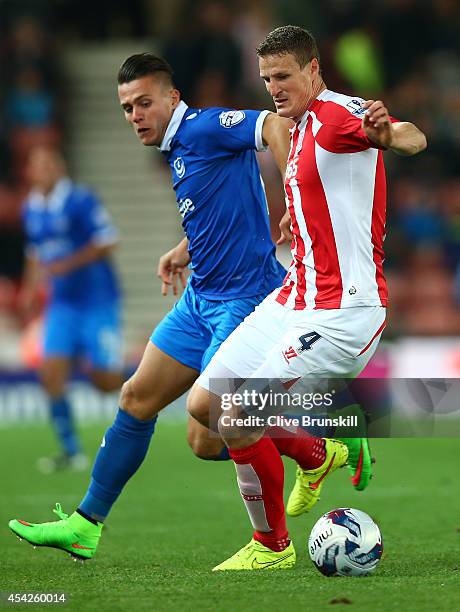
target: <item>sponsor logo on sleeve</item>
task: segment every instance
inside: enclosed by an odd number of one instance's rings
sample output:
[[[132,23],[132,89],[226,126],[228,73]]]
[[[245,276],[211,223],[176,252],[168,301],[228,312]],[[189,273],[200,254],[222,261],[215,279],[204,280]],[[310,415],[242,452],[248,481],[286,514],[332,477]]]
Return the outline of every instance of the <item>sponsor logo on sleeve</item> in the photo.
[[[183,218],[185,217],[187,213],[195,210],[195,207],[192,200],[189,198],[182,198],[178,200],[178,204],[179,212]]]
[[[231,128],[237,125],[242,122],[245,118],[245,113],[240,110],[234,110],[230,111],[223,111],[219,116],[219,120],[222,127],[227,128]]]

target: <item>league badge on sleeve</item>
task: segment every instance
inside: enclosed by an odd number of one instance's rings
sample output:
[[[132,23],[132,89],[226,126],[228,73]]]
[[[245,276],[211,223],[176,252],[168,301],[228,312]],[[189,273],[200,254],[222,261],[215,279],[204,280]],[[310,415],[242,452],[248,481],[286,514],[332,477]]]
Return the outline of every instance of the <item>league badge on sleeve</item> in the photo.
[[[219,116],[219,120],[222,127],[226,128],[230,128],[235,126],[242,122],[245,118],[245,113],[240,110],[233,110],[229,111],[223,111]]]
[[[360,99],[354,99],[350,101],[349,101],[346,106],[351,109],[351,112],[355,115],[360,115],[364,113],[365,113],[366,108],[365,110],[363,107],[364,100]]]

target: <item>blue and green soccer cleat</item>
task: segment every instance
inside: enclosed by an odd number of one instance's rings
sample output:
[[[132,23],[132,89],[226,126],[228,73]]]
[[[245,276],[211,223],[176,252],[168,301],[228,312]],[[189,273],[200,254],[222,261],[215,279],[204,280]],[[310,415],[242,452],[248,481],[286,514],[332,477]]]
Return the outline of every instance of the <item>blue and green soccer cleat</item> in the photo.
[[[26,521],[14,519],[9,522],[9,527],[20,539],[24,539],[35,547],[49,547],[63,550],[67,552],[75,559],[84,560],[91,559],[95,554],[101,534],[103,523],[93,524],[75,511],[70,517],[62,511],[61,506],[58,502],[53,512],[58,515],[61,520],[57,521],[34,524]]]
[[[370,453],[369,443],[367,438],[338,438],[348,447],[348,468],[351,475],[351,481],[356,490],[364,490],[368,485],[372,477],[372,468],[373,460]]]

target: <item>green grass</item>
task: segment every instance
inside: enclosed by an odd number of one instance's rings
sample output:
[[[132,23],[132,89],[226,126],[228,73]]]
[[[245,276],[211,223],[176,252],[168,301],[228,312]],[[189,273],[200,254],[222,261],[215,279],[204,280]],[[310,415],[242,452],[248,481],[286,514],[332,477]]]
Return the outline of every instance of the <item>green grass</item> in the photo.
[[[58,500],[67,512],[75,508],[85,490],[88,474],[62,474],[46,477],[35,472],[35,457],[53,451],[52,435],[44,426],[0,429],[0,591],[67,592],[69,610],[124,611],[128,610],[240,612],[260,610],[293,610],[412,611],[454,610],[460,608],[460,490],[458,479],[460,441],[456,439],[418,440],[376,440],[372,449],[377,456],[376,477],[366,492],[354,492],[343,469],[329,478],[321,500],[310,515],[288,520],[299,557],[294,571],[212,574],[210,569],[249,541],[251,534],[246,514],[237,492],[233,464],[198,461],[186,446],[184,424],[159,423],[146,463],[129,484],[111,513],[96,558],[82,565],[73,562],[61,551],[33,548],[11,535],[6,525],[9,518],[17,517],[36,522],[54,519],[51,509]],[[310,563],[305,545],[312,524],[324,512],[338,506],[354,506],[371,514],[378,521],[384,537],[385,555],[374,577],[362,578],[324,578]],[[96,449],[105,426],[83,429],[86,447]],[[291,461],[286,464],[288,486],[295,471]],[[332,604],[332,600],[345,598],[352,604]],[[17,610],[31,607],[10,606]]]

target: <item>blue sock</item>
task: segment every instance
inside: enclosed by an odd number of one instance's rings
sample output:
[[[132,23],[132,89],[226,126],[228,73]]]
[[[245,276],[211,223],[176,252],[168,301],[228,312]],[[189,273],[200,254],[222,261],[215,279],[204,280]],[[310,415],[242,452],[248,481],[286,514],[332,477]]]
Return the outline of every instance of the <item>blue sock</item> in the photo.
[[[74,455],[80,451],[80,445],[74,426],[70,404],[66,398],[63,395],[62,397],[53,399],[50,400],[50,415],[55,432],[62,447],[67,455]]]
[[[98,452],[93,468],[91,482],[88,490],[79,507],[83,513],[99,521],[103,521],[121,492],[124,486],[139,468],[145,457],[154,431],[157,418],[147,421],[140,420],[119,409],[113,424],[106,432],[101,447]]]
[[[225,445],[219,454],[219,455],[214,458],[215,461],[225,461],[230,460],[230,456],[229,453],[227,445],[226,447]]]

